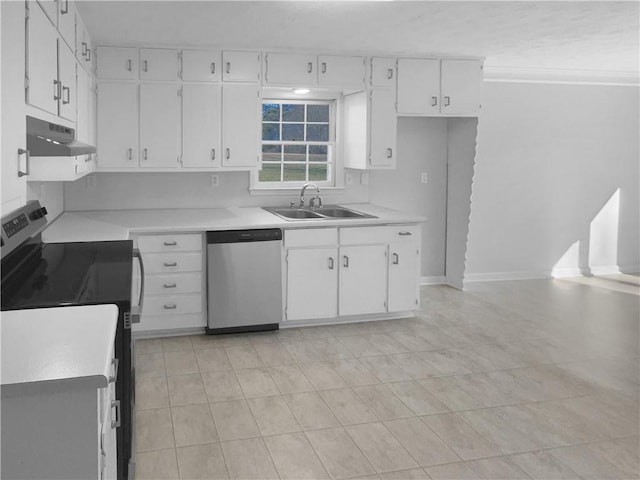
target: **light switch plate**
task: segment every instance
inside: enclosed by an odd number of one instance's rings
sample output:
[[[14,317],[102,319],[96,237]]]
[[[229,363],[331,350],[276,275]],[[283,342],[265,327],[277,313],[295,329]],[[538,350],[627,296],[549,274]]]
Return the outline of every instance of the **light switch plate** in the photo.
[[[421,175],[421,183],[426,184],[428,183],[428,173],[426,172],[422,172]]]
[[[211,187],[218,187],[219,185],[219,175],[217,174],[212,174],[211,177]]]
[[[353,185],[353,174],[349,173],[346,173],[345,178],[345,184],[348,185]]]

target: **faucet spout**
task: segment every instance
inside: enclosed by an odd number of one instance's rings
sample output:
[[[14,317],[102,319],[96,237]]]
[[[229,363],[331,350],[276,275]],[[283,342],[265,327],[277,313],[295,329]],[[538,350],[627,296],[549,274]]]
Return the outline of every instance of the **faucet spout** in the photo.
[[[302,188],[300,194],[300,208],[303,208],[305,203],[304,200],[304,196],[305,192],[308,187],[315,188],[316,192],[319,193],[319,188],[316,184],[310,183],[306,183]]]

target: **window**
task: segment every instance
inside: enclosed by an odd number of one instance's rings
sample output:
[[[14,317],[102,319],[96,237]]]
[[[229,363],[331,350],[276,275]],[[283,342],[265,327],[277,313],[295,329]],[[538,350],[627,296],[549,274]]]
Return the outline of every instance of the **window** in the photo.
[[[258,175],[258,186],[263,187],[273,187],[277,188],[298,187],[307,182],[313,182],[320,186],[333,186],[335,173],[335,102],[323,100],[306,100],[302,101],[286,100],[264,100],[262,106],[262,169]]]

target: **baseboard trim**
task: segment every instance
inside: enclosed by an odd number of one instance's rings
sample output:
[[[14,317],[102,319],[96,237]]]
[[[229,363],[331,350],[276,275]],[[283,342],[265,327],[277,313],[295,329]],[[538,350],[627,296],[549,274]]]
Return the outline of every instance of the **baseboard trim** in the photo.
[[[446,284],[446,277],[444,276],[422,276],[420,279],[420,285],[437,285]]]
[[[523,280],[552,278],[551,271],[546,270],[544,271],[528,271],[506,272],[493,272],[487,273],[465,274],[464,279],[464,283],[484,282],[495,281]]]
[[[551,274],[552,278],[576,277],[577,276],[588,276],[592,274],[592,270],[588,268],[576,267],[560,267],[552,269]]]

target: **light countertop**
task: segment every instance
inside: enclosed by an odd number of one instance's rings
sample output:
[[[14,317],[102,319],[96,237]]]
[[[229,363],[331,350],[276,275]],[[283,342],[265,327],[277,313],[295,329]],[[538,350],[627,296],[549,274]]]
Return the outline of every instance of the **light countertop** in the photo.
[[[119,309],[114,305],[93,305],[3,311],[1,315],[2,334],[1,343],[1,376],[2,396],[9,396],[48,392],[77,387],[98,388],[107,386],[109,376],[113,374],[111,363]]]
[[[350,204],[345,206],[352,209],[378,217],[378,218],[355,219],[287,221],[258,207],[240,207],[209,209],[176,209],[87,211],[66,212],[47,227],[42,236],[44,242],[51,243],[86,241],[127,240],[133,234],[161,232],[200,232],[218,230],[258,228],[301,228],[337,226],[357,226],[387,224],[418,223],[425,222],[427,218],[411,213],[405,213],[371,204]]]

